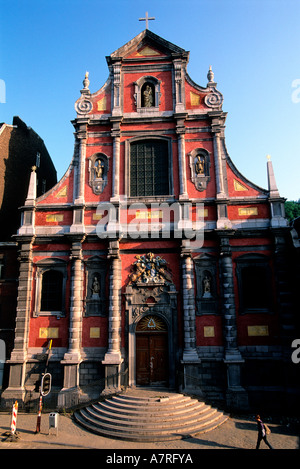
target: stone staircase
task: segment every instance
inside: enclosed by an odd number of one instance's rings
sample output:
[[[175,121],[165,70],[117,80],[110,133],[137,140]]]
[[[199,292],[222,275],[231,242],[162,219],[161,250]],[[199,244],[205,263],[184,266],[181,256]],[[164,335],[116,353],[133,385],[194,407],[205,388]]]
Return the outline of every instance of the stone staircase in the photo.
[[[74,413],[75,420],[87,430],[109,438],[143,442],[162,441],[187,438],[199,433],[204,433],[214,429],[226,421],[229,417],[211,406],[185,395],[171,392],[165,392],[136,389],[130,390],[79,410]]]

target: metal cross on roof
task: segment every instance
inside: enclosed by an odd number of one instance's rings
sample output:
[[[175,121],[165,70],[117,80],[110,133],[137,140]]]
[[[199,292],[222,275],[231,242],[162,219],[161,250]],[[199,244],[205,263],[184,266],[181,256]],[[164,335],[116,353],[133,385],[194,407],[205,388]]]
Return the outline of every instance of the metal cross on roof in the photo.
[[[151,20],[155,20],[155,17],[150,17],[148,16],[148,12],[146,12],[145,18],[139,18],[139,21],[145,21],[146,23],[146,29],[148,29],[148,21]]]

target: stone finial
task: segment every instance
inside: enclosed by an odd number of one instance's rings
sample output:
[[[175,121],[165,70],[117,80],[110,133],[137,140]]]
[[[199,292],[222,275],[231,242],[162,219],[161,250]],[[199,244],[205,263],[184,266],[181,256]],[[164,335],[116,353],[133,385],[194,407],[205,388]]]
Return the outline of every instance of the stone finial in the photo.
[[[279,193],[276,182],[274,172],[270,154],[269,156],[268,154],[267,157],[267,172],[268,182],[268,186],[270,197],[279,197]]]
[[[85,75],[85,77],[83,81],[84,88],[86,91],[89,87],[90,82],[88,78],[89,74],[89,72],[86,72]]]
[[[214,81],[214,73],[213,73],[211,65],[210,64],[209,70],[207,76],[209,83],[215,82]]]
[[[36,166],[32,166],[31,171],[28,189],[27,196],[25,202],[25,206],[30,206],[35,205],[35,200],[37,196],[37,181]]]

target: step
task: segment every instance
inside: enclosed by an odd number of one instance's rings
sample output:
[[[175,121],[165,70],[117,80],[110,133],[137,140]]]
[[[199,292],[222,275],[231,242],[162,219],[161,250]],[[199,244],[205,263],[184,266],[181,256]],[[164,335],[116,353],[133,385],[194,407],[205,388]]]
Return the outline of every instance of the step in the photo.
[[[135,392],[126,392],[89,406],[74,413],[75,420],[89,431],[108,437],[133,441],[159,441],[186,438],[194,434],[210,431],[226,421],[228,416],[201,401],[181,394],[173,393],[159,393],[143,391],[140,396]],[[160,401],[159,396],[168,396],[167,400]]]
[[[140,435],[150,435],[157,434],[161,435],[165,434],[183,432],[190,432],[198,428],[202,428],[202,423],[196,420],[191,421],[187,420],[184,424],[181,425],[176,421],[166,426],[160,426],[158,422],[156,425],[122,425],[122,430],[129,434],[137,433]],[[120,432],[120,423],[108,423],[99,419],[95,418],[86,410],[81,410],[81,414],[85,420],[95,427],[103,430],[114,431]],[[215,413],[207,417],[204,423],[205,426],[212,423],[220,417]]]
[[[122,412],[115,413],[114,414],[109,406],[106,409],[105,406],[100,404],[93,404],[91,407],[101,416],[106,416],[122,420],[133,420],[143,421],[147,421],[159,418],[161,422],[162,421],[178,419],[183,418],[186,416],[194,416],[196,413],[200,415],[206,411],[209,407],[204,404],[198,406],[194,406],[188,410],[175,409],[171,411],[167,409],[163,412],[164,411],[149,412],[145,415],[142,409],[137,411],[126,412],[126,409],[122,410]]]
[[[131,402],[130,404],[126,404],[126,402],[121,402],[113,400],[107,400],[98,404],[101,407],[108,409],[112,411],[123,413],[134,412],[138,413],[142,409],[144,413],[148,414],[154,412],[156,412],[160,414],[166,410],[168,413],[173,411],[171,410],[183,411],[183,412],[194,407],[200,407],[204,404],[196,400],[190,400],[185,402],[171,403],[159,403],[159,402],[151,404],[148,402],[144,404]]]
[[[88,422],[84,418],[80,413],[76,413],[75,416],[76,421],[80,424],[87,430],[105,437],[116,439],[119,439],[127,441],[146,442],[163,441],[168,441],[172,440],[189,438],[194,436],[200,433],[205,433],[210,431],[218,427],[227,421],[229,417],[225,414],[221,414],[220,418],[216,420],[205,425],[202,425],[198,427],[194,427],[189,431],[175,433],[173,429],[170,430],[169,433],[164,433],[162,434],[156,431],[157,432],[148,435],[139,433],[128,433],[124,431],[119,429],[115,431],[105,429],[104,430],[93,425]]]
[[[125,429],[126,427],[153,428],[161,428],[166,427],[175,423],[182,424],[187,423],[198,422],[207,418],[217,412],[216,409],[211,409],[209,406],[204,412],[190,415],[191,414],[186,415],[184,414],[177,418],[172,415],[168,418],[164,418],[162,419],[157,416],[146,419],[142,414],[134,417],[130,416],[120,419],[118,415],[109,414],[107,415],[100,414],[94,411],[93,407],[88,407],[84,410],[94,419],[102,423],[111,423],[115,425],[122,425]]]

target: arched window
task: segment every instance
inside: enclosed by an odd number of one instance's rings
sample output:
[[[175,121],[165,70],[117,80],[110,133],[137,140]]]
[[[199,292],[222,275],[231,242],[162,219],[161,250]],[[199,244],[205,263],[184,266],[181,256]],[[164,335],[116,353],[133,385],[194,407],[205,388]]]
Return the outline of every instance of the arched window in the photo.
[[[43,273],[42,279],[41,304],[41,311],[50,311],[48,312],[60,311],[62,310],[62,306],[63,280],[63,276],[62,272],[54,270],[48,270]]]
[[[262,312],[267,313],[272,311],[271,282],[271,271],[267,257],[256,254],[247,254],[236,259],[237,267],[236,271],[239,289],[240,314]]]
[[[170,194],[169,167],[169,145],[168,141],[161,139],[145,139],[145,140],[134,142],[130,144],[129,178],[130,178],[129,189],[129,193],[130,197],[143,197],[167,195]]]
[[[34,316],[45,315],[54,315],[58,317],[64,316],[65,312],[66,278],[67,280],[67,264],[62,260],[57,258],[47,259],[47,258],[38,262],[36,266],[36,284],[35,301]]]

